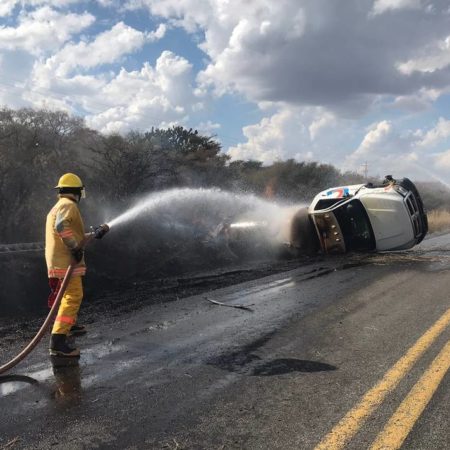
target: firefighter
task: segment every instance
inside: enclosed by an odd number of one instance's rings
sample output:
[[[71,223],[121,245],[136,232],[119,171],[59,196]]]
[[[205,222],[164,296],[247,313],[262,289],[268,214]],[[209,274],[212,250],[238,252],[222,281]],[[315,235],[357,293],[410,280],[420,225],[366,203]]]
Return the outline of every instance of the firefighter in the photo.
[[[77,326],[77,317],[83,296],[82,276],[87,272],[84,260],[84,245],[85,233],[83,221],[78,206],[79,201],[85,197],[84,185],[77,175],[68,172],[60,178],[56,188],[58,192],[58,200],[47,216],[46,225],[45,252],[49,281],[52,293],[49,299],[49,306],[56,296],[59,287],[70,264],[76,264],[73,273],[62,299],[52,330],[49,352],[51,356],[74,357],[79,357],[80,353],[79,349],[72,347],[67,340],[67,336],[71,334],[80,334],[84,332],[84,327]]]

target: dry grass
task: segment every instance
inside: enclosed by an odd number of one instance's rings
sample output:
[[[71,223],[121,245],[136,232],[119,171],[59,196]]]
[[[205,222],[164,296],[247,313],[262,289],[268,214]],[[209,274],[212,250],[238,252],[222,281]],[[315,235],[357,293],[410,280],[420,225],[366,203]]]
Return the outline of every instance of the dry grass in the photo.
[[[448,230],[450,230],[450,211],[444,210],[432,210],[427,212],[429,228],[430,233]]]

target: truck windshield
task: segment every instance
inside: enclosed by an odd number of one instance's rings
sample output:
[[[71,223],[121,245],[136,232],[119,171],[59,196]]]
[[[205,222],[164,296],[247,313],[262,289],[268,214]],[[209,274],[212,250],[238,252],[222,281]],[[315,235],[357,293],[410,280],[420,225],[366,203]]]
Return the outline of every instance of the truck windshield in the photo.
[[[336,208],[333,211],[341,229],[344,239],[346,247],[348,251],[369,251],[375,249],[375,240],[373,231],[367,214],[363,206],[359,200],[355,199],[350,202]]]

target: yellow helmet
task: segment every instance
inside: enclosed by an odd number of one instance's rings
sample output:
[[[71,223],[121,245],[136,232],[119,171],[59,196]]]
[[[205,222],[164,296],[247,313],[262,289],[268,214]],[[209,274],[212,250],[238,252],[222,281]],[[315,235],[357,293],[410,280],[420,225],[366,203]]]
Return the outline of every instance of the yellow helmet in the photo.
[[[80,178],[76,175],[72,173],[66,173],[60,177],[59,181],[56,187],[54,188],[84,188],[84,186]]]

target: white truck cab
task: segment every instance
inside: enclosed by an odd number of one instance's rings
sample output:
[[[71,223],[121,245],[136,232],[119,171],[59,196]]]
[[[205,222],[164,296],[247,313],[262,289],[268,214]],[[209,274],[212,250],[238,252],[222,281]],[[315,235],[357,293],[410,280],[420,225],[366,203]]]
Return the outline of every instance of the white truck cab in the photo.
[[[381,185],[365,184],[335,187],[325,190],[316,195],[308,209],[308,215],[315,229],[321,249],[326,253],[343,253],[351,251],[375,251],[402,250],[410,248],[422,241],[428,230],[428,222],[421,198],[414,184],[407,177],[396,181],[389,174]]]

